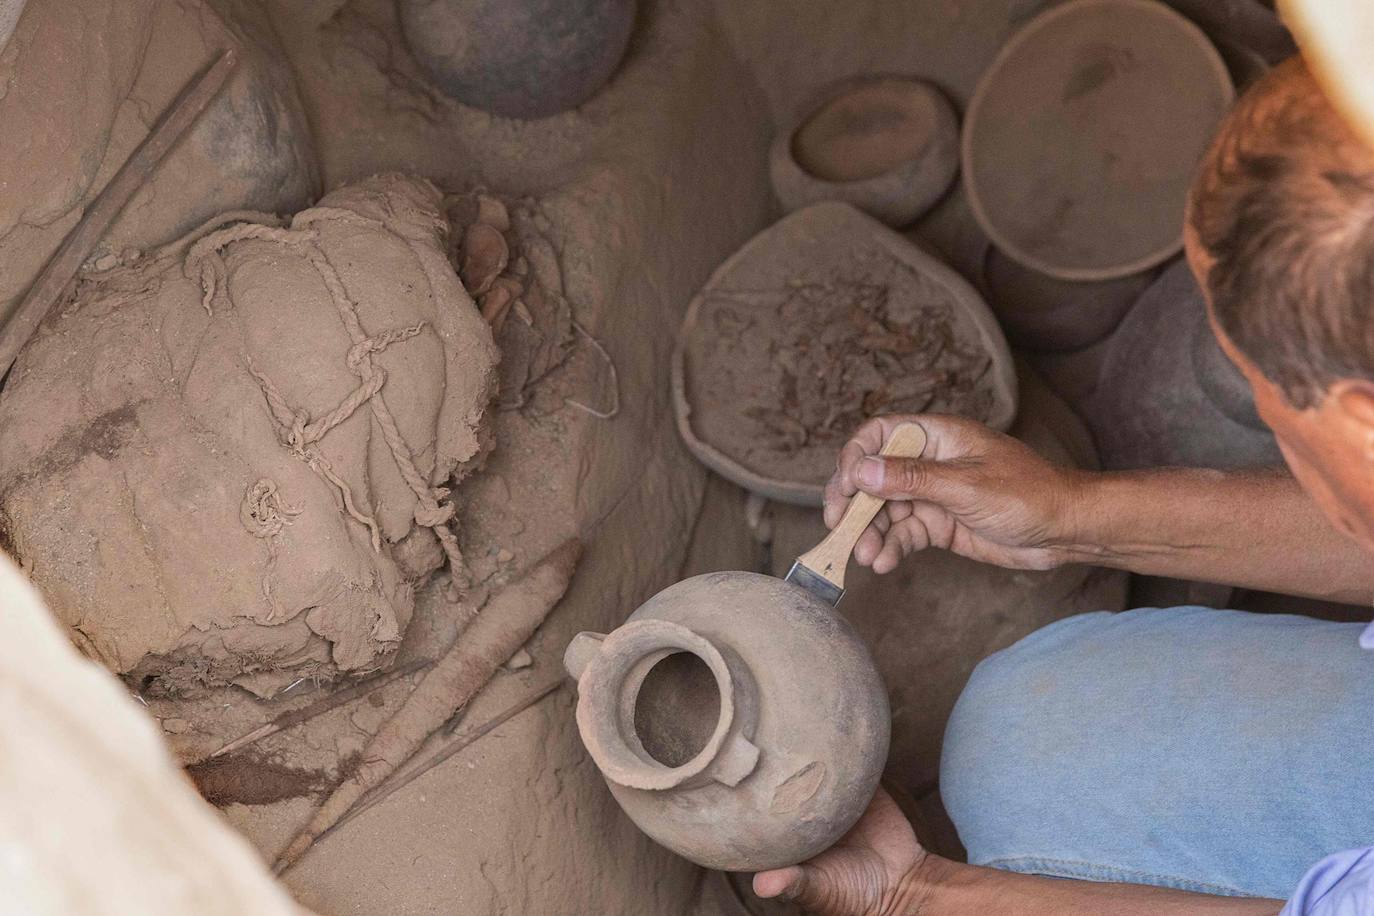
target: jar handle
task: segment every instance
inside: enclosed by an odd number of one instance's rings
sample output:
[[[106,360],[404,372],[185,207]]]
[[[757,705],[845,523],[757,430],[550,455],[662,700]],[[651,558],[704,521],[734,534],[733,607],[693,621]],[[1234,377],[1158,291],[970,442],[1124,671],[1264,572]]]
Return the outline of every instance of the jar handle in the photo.
[[[760,749],[741,734],[736,733],[728,738],[705,773],[710,778],[726,786],[733,787],[755,770],[760,756]]]
[[[584,631],[577,634],[572,640],[565,651],[563,660],[565,669],[574,680],[580,680],[585,669],[601,650],[605,634]]]

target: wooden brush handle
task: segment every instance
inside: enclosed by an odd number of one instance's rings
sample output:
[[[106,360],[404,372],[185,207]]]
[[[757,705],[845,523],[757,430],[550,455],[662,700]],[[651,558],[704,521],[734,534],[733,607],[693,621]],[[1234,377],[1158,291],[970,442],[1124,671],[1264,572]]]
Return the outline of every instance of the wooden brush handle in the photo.
[[[840,521],[818,545],[799,557],[800,564],[829,581],[840,589],[844,589],[844,577],[849,557],[857,541],[886,501],[882,499],[860,491],[853,496]],[[898,424],[879,453],[883,457],[919,458],[925,449],[927,437],[922,427],[912,422]]]

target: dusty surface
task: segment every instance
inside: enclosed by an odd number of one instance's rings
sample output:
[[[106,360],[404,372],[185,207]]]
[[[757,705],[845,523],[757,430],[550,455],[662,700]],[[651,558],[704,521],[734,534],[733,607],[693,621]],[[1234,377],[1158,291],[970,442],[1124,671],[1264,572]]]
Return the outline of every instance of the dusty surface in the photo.
[[[275,6],[275,25],[292,54],[321,147],[327,184],[403,165],[457,188],[483,184],[534,198],[572,316],[605,345],[618,377],[622,410],[613,420],[602,420],[564,398],[609,414],[616,390],[606,361],[579,331],[565,361],[495,416],[495,447],[484,469],[455,492],[476,604],[484,592],[575,532],[590,544],[568,597],[529,646],[532,666],[499,675],[468,711],[467,721],[478,722],[561,672],[557,661],[572,632],[613,627],[641,600],[679,576],[706,478],[677,442],[667,401],[666,361],[681,309],[712,268],[766,218],[766,112],[743,72],[726,51],[707,10],[654,11],[609,90],[576,114],[518,126],[450,103],[410,77],[388,3],[326,3]],[[560,692],[324,839],[286,878],[304,902],[325,913],[518,912],[674,913],[686,910],[697,883],[696,870],[649,844],[619,813],[575,737],[568,694]],[[365,699],[253,748],[296,769],[323,770],[337,780],[339,763],[357,751],[417,678],[410,676],[380,692],[378,706]],[[190,707],[152,700],[187,760],[262,722],[284,704],[245,703],[241,693],[217,692]],[[438,580],[420,591],[400,659],[445,645],[473,607],[450,602]],[[270,856],[310,814],[315,799],[306,795],[267,805],[230,804],[224,811]],[[749,542],[743,529],[711,533],[696,556],[720,558]],[[734,149],[758,167],[722,177],[715,166],[720,149]],[[699,88],[729,85],[732,105],[722,113]],[[293,704],[319,696],[309,679],[286,692]]]
[[[639,687],[634,706],[634,733],[650,756],[666,766],[675,768],[686,764],[705,747],[719,719],[721,696],[713,676],[705,662],[692,653],[679,651],[669,655],[654,665]]]
[[[947,412],[986,421],[994,398],[983,381],[992,360],[983,349],[956,330],[958,317],[948,303],[908,296],[899,278],[895,285],[865,264],[856,264],[852,275],[798,280],[794,286],[769,293],[720,289],[711,295],[701,317],[704,332],[694,362],[694,401],[703,434],[756,471],[770,477],[821,484],[829,477],[839,445],[864,418],[881,413]]]
[[[887,770],[890,779],[916,797],[928,793],[935,783],[945,721],[975,664],[985,656],[1055,620],[1078,613],[1124,607],[1126,574],[1081,567],[1067,567],[1047,572],[1012,571],[981,564],[940,551],[928,551],[905,560],[894,573],[881,577],[851,564],[841,611],[870,644],[890,693],[893,719],[892,747]],[[1090,467],[1096,466],[1091,444],[1081,422],[1037,379],[1022,372],[1023,408],[1012,433],[1055,462]],[[784,575],[795,557],[821,540],[826,530],[814,513],[790,507],[773,507],[773,574]]]
[[[320,678],[376,668],[397,648],[413,606],[412,589],[444,559],[433,536],[452,512],[439,490],[468,471],[483,446],[482,420],[493,391],[496,352],[488,329],[448,264],[440,193],[425,181],[384,177],[336,191],[283,227],[231,222],[190,244],[82,278],[74,297],[25,349],[0,399],[5,436],[0,444],[0,501],[8,545],[88,654],[156,692],[180,693],[231,681],[265,695],[301,676]]]

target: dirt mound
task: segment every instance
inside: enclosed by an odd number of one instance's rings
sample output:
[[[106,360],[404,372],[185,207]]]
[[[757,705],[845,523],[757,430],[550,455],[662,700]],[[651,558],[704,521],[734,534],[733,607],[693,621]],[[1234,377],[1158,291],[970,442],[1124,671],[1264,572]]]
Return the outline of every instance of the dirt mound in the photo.
[[[497,352],[488,328],[446,258],[448,226],[439,190],[422,180],[384,175],[335,191],[285,225],[217,220],[182,242],[132,264],[83,276],[73,297],[24,351],[0,400],[0,523],[14,552],[83,648],[112,669],[174,693],[230,681],[268,695],[288,679],[368,670],[385,663],[411,617],[413,585],[448,560],[460,582],[464,574],[445,486],[466,474],[485,449],[484,412],[493,393]]]

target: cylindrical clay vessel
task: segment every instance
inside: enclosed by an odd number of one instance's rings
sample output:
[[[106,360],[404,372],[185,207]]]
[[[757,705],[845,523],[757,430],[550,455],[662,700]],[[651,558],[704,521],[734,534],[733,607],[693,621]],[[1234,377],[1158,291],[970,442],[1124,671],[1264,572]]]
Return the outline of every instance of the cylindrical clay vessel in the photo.
[[[623,810],[651,838],[700,865],[730,871],[752,871],[798,863],[828,848],[856,822],[873,795],[887,757],[891,718],[886,693],[870,654],[851,626],[825,603],[798,586],[755,573],[727,572],[695,576],[658,593],[610,635],[580,633],[569,646],[564,662],[579,686],[577,721],[583,741]]]

